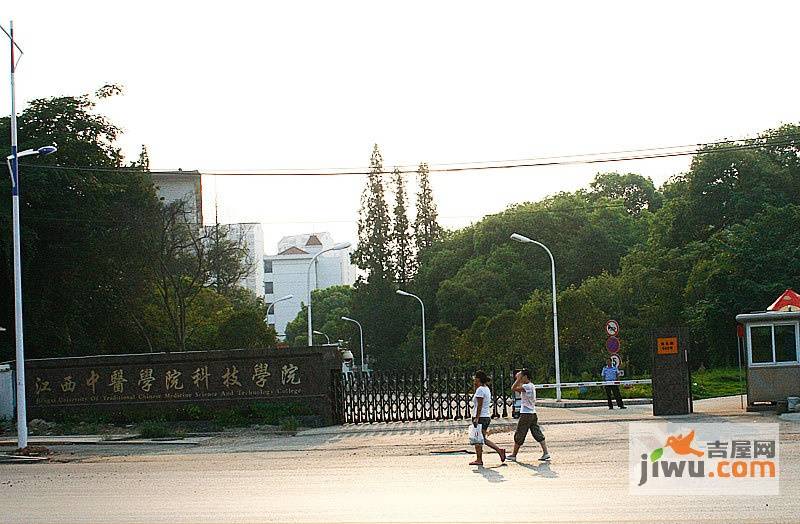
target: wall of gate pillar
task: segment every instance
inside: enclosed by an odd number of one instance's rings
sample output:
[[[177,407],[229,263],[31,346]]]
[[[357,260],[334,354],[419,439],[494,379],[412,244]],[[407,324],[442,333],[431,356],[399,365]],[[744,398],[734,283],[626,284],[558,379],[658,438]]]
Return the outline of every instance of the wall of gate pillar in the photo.
[[[48,418],[66,413],[115,413],[160,412],[185,408],[192,404],[208,409],[237,407],[256,402],[289,402],[305,404],[328,424],[333,423],[332,373],[341,371],[341,358],[335,346],[314,347],[134,354],[26,360],[27,395],[29,418]]]
[[[654,416],[688,414],[693,411],[691,391],[691,381],[688,357],[688,331],[682,328],[664,328],[651,331],[652,369],[653,408]]]

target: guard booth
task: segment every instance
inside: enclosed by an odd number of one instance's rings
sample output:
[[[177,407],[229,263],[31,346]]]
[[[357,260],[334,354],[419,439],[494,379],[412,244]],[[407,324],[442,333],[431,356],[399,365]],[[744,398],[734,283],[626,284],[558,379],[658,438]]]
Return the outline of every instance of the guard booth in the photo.
[[[788,289],[767,311],[736,315],[736,320],[744,327],[740,332],[744,348],[744,358],[747,368],[747,392],[748,410],[755,410],[757,404],[774,404],[793,396],[800,396],[800,296]]]
[[[685,329],[659,329],[651,332],[652,364],[653,414],[657,416],[668,415],[685,415],[693,412],[691,389],[691,381],[687,349],[688,335]]]

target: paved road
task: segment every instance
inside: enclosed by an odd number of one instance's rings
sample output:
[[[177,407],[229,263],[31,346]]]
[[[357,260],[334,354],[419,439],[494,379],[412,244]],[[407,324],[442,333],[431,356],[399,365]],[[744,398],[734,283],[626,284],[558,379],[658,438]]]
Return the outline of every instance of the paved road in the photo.
[[[77,446],[58,448],[60,463],[0,466],[0,523],[62,522],[274,522],[278,521],[395,522],[423,521],[468,522],[671,520],[689,521],[704,520],[798,521],[800,501],[800,424],[781,423],[781,497],[674,497],[644,498],[627,494],[627,421],[605,422],[602,418],[621,414],[595,408],[579,423],[550,424],[544,428],[554,456],[551,464],[540,464],[532,446],[521,463],[500,466],[496,455],[486,456],[486,468],[468,467],[469,454],[432,454],[465,449],[462,425],[382,425],[349,428],[345,431],[312,431],[296,437],[270,438],[258,435],[214,438],[199,446]],[[765,422],[778,419],[742,414],[712,419]],[[510,448],[513,434],[507,430],[492,437]],[[631,407],[631,418],[643,417]],[[702,416],[694,421],[713,420]]]

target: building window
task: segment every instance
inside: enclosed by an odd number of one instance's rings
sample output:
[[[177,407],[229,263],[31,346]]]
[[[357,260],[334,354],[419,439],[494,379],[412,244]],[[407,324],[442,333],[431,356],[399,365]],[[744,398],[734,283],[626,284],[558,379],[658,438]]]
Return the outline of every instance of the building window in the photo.
[[[272,261],[270,260],[265,260],[264,263],[264,273],[267,274],[272,273],[273,271]]]
[[[274,283],[272,282],[265,282],[264,285],[265,294],[273,294],[274,290]]]
[[[772,365],[798,362],[798,324],[773,324],[753,326],[749,327],[750,347],[750,363],[756,365]]]

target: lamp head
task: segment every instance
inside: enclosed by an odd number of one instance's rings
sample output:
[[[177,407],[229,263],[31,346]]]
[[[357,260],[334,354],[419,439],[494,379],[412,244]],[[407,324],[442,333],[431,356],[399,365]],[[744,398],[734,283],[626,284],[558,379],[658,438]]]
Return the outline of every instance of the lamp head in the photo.
[[[288,300],[293,298],[295,297],[291,294],[285,296],[280,298],[279,301],[280,301]]]
[[[349,242],[342,242],[335,244],[332,248],[332,250],[340,250],[349,248],[352,244]]]
[[[341,319],[345,321],[348,321],[355,322],[354,320],[348,317],[344,316],[342,316]]]
[[[45,146],[38,148],[38,154],[41,156],[45,156],[56,152],[57,148],[54,146]]]
[[[513,233],[510,238],[518,242],[527,243],[532,243],[532,240],[526,237],[516,233]]]
[[[28,149],[17,153],[17,158],[22,158],[32,156],[43,156],[48,155],[57,151],[57,148],[54,146],[44,146],[37,149]],[[12,160],[14,156],[13,154],[7,156],[7,160]]]
[[[412,296],[411,294],[402,290],[399,289],[395,292],[399,295],[408,296]]]

